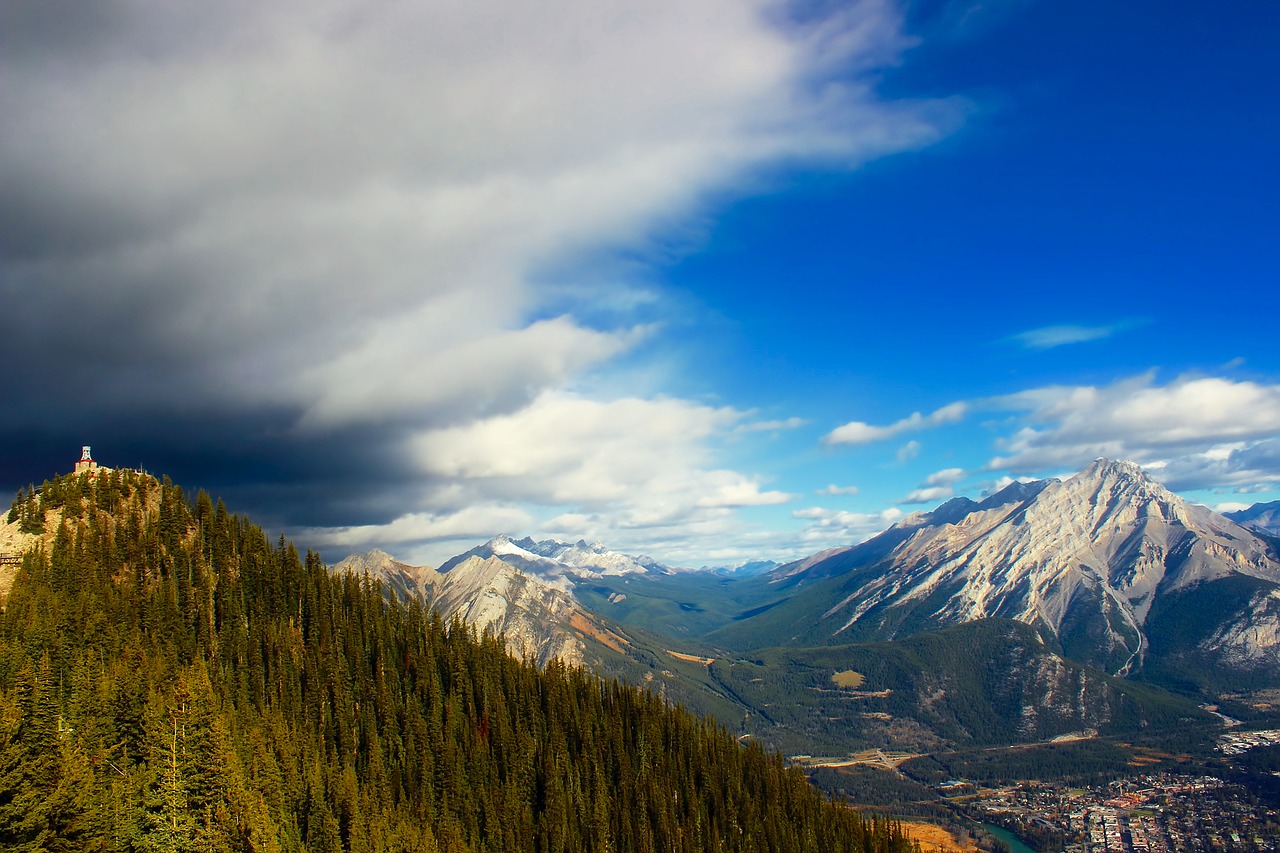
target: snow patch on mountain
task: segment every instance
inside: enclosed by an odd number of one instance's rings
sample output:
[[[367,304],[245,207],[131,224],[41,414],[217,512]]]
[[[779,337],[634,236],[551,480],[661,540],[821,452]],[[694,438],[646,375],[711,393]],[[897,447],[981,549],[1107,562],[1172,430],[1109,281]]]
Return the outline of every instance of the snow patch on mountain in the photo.
[[[474,556],[483,558],[496,557],[567,591],[572,590],[572,580],[654,572],[668,573],[673,570],[645,556],[632,556],[612,551],[597,543],[588,543],[582,540],[575,543],[566,543],[553,540],[536,541],[531,538],[513,539],[508,536],[499,536],[448,561],[440,567],[440,573],[447,573],[463,561]]]

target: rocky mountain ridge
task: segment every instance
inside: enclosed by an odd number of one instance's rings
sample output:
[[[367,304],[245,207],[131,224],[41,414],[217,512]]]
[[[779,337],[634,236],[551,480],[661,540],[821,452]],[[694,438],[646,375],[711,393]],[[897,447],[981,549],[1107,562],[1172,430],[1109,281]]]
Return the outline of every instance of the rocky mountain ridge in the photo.
[[[504,555],[505,537],[482,546],[489,555],[471,552],[449,561],[441,570],[408,565],[379,550],[350,556],[330,568],[335,573],[351,572],[380,580],[385,588],[406,599],[417,598],[438,611],[446,621],[456,617],[480,631],[504,634],[509,652],[518,657],[531,659],[543,665],[553,659],[575,665],[585,664],[591,647],[601,645],[621,654],[629,642],[622,632],[582,607],[572,593],[572,586],[563,569],[557,574],[526,570],[530,565],[546,569],[551,561],[547,558],[529,562],[522,555],[530,552],[517,546]]]
[[[438,572],[445,573],[471,557],[497,558],[552,583],[567,580],[622,575],[635,573],[670,572],[674,570],[646,556],[632,556],[609,550],[599,543],[587,543],[584,539],[572,544],[553,540],[534,541],[531,537],[516,539],[503,535],[494,538],[447,561],[439,567]]]
[[[1271,544],[1227,518],[1175,496],[1133,464],[1099,459],[1070,479],[1017,483],[980,502],[957,498],[928,513],[915,514],[861,545],[829,552],[776,570],[770,581],[796,590],[795,601],[804,600],[799,587],[826,582],[821,596],[806,607],[781,607],[770,618],[813,618],[813,626],[794,640],[834,642],[901,636],[931,626],[951,625],[996,616],[1046,628],[1070,656],[1127,675],[1141,670],[1151,649],[1153,626],[1165,634],[1157,638],[1161,650],[1185,652],[1188,639],[1200,652],[1237,665],[1270,667],[1280,675],[1280,620],[1280,560]],[[1247,601],[1219,602],[1204,636],[1172,638],[1168,605],[1195,591],[1242,587],[1249,586]]]
[[[1258,503],[1246,509],[1226,512],[1225,516],[1247,528],[1273,536],[1280,536],[1280,501],[1272,501],[1265,503]]]

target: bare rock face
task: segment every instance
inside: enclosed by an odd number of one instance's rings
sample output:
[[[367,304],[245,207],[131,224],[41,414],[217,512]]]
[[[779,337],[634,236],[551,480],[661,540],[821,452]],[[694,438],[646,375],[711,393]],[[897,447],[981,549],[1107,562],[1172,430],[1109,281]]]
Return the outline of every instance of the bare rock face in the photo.
[[[419,599],[426,600],[437,579],[437,574],[434,569],[409,565],[400,561],[383,551],[376,549],[367,553],[349,556],[331,568],[334,574],[350,573],[373,578],[381,581],[386,591],[403,600]]]
[[[517,657],[533,659],[541,665],[553,659],[572,664],[582,664],[585,642],[571,630],[576,617],[582,617],[581,609],[571,594],[495,557],[481,558],[473,555],[450,569],[433,588],[431,604],[447,617],[458,616],[481,631],[504,634],[509,650]]]
[[[1280,670],[1280,592],[1280,564],[1271,544],[1227,518],[1177,497],[1131,463],[1099,459],[1071,479],[1014,485],[979,503],[960,498],[927,513],[909,517],[877,538],[798,570],[832,576],[825,563],[839,563],[842,572],[863,568],[821,617],[833,634],[891,634],[902,624],[955,624],[997,615],[1049,629],[1070,656],[1103,666],[1122,675],[1139,670],[1151,649],[1150,618],[1164,603],[1243,583],[1250,587],[1246,604],[1240,605],[1240,591],[1228,596],[1234,604],[1212,615],[1213,623],[1194,639],[1201,651]],[[1162,647],[1186,646],[1186,635],[1174,643],[1163,637]],[[1180,630],[1167,619],[1157,619],[1163,631]]]
[[[478,631],[504,635],[508,650],[514,655],[544,665],[553,659],[572,665],[582,664],[589,644],[600,644],[622,652],[629,641],[618,631],[583,609],[572,593],[572,585],[562,571],[550,577],[532,570],[528,561],[510,561],[492,553],[485,557],[474,553],[448,562],[446,570],[410,566],[400,562],[384,552],[376,551],[348,557],[331,568],[334,573],[352,572],[381,580],[388,591],[404,599],[417,598],[437,610],[446,621],[458,618]]]

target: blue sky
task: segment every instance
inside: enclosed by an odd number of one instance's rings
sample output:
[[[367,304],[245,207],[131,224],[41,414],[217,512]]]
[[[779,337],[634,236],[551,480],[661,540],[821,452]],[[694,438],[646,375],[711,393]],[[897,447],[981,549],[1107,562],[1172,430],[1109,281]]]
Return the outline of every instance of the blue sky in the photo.
[[[861,540],[910,512],[1020,478],[1067,475],[1100,454],[1135,460],[1191,500],[1224,507],[1280,498],[1280,373],[1274,333],[1280,275],[1279,60],[1280,8],[1275,3],[819,2],[704,0],[670,9],[601,0],[561,0],[552,14],[510,2],[368,6],[230,3],[212,19],[196,4],[102,3],[91,17],[59,15],[49,4],[18,4],[0,38],[0,216],[0,359],[12,368],[0,425],[0,485],[14,489],[68,469],[86,442],[104,464],[141,465],[212,493],[333,560],[377,545],[407,560],[435,564],[497,533],[591,540],[687,566],[792,557]]]

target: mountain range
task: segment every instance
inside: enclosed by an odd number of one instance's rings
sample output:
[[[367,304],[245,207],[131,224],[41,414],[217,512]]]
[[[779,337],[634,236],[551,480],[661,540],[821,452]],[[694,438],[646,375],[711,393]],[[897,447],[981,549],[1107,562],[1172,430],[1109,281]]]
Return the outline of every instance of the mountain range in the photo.
[[[1171,493],[1134,464],[1098,459],[1074,477],[1013,484],[980,501],[956,497],[932,511],[913,514],[868,541],[762,571],[690,572],[590,545],[498,537],[445,563],[437,572],[417,568],[427,599],[481,627],[503,628],[518,648],[581,662],[581,643],[552,637],[574,635],[573,624],[596,618],[593,626],[618,638],[637,628],[735,650],[879,641],[996,616],[1037,627],[1064,656],[1117,674],[1176,678],[1209,665],[1228,682],[1280,681],[1280,557],[1275,540]],[[396,587],[395,573],[410,570],[393,562],[379,575]]]
[[[979,501],[958,497],[929,512],[916,513],[860,545],[828,550],[783,566],[748,566],[739,571],[689,571],[587,544],[498,537],[448,561],[438,569],[407,567],[382,554],[348,559],[333,568],[376,575],[400,595],[417,595],[446,615],[504,634],[512,652],[544,662],[556,658],[667,691],[673,698],[737,723],[740,730],[797,750],[821,742],[832,748],[893,743],[978,743],[1149,724],[1163,716],[1195,715],[1193,705],[1133,684],[1135,678],[1204,699],[1224,691],[1280,685],[1280,561],[1275,540],[1174,495],[1133,464],[1099,459],[1070,479],[1015,483]],[[936,650],[934,635],[989,650],[979,657]],[[827,683],[846,669],[866,681],[866,688],[852,691]],[[848,715],[849,700],[859,702],[859,713]]]
[[[331,568],[336,573],[350,572],[378,579],[386,590],[405,599],[420,598],[450,620],[456,618],[484,632],[504,635],[511,654],[544,665],[554,659],[574,666],[599,661],[588,658],[588,650],[603,646],[621,654],[630,642],[624,633],[583,608],[573,594],[571,576],[578,572],[588,577],[607,571],[648,570],[637,563],[628,563],[620,554],[565,545],[565,552],[573,564],[534,552],[539,544],[524,539],[523,545],[501,536],[448,562],[439,569],[406,565],[380,550],[348,557]],[[544,550],[555,554],[554,543],[540,543]]]
[[[772,607],[757,616],[728,624],[710,636],[731,646],[832,643],[906,636],[918,631],[990,617],[1005,617],[1045,629],[1068,657],[1123,675],[1157,672],[1165,676],[1210,665],[1229,680],[1280,680],[1280,560],[1275,543],[1217,513],[1175,496],[1133,464],[1099,459],[1071,479],[1016,483],[980,502],[958,497],[929,512],[912,515],[867,542],[778,568],[767,580],[777,591]]]
[[[1224,515],[1242,525],[1261,533],[1280,537],[1280,500],[1264,503],[1258,503],[1246,509],[1226,512]]]

